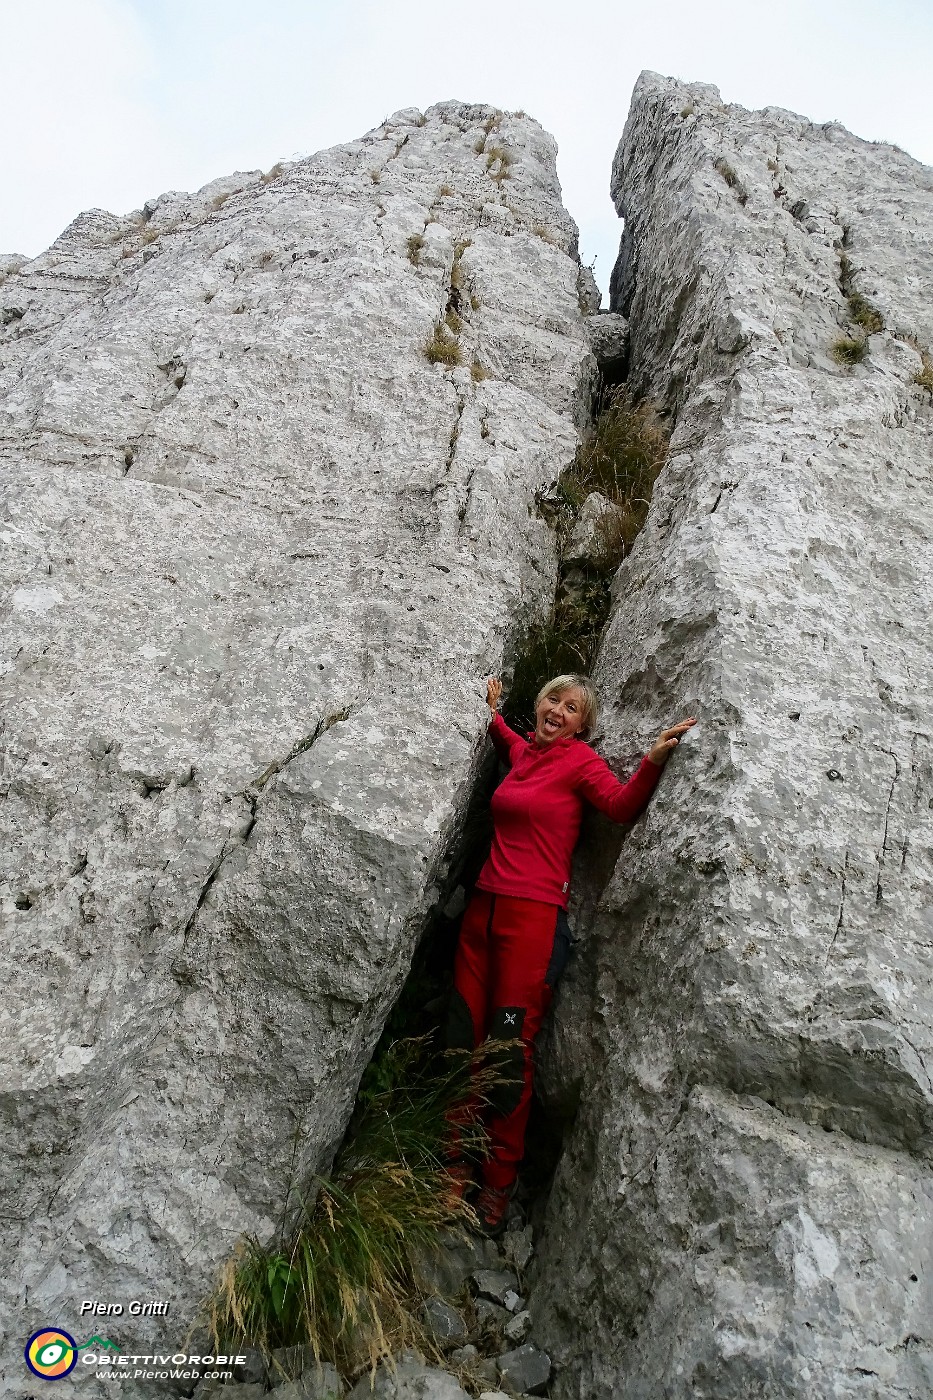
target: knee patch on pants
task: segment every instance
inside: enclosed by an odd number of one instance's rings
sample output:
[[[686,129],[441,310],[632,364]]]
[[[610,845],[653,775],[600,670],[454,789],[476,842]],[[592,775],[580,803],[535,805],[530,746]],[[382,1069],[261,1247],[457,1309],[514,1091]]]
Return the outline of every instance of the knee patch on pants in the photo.
[[[499,1048],[490,1056],[490,1060],[497,1072],[497,1081],[491,1088],[488,1095],[490,1111],[496,1116],[507,1117],[516,1109],[520,1101],[525,1081],[525,1045],[521,1038],[526,1011],[524,1007],[502,1007],[494,1012],[489,1028],[489,1039],[508,1042]]]

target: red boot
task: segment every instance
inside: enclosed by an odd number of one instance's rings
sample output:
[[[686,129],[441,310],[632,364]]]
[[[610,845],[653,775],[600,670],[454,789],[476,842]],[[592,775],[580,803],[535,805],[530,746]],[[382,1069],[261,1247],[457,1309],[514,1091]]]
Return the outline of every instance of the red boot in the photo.
[[[502,1190],[484,1184],[477,1198],[474,1206],[479,1222],[481,1233],[491,1238],[500,1235],[505,1228],[507,1212],[514,1189],[514,1185]]]
[[[462,1201],[474,1183],[474,1170],[471,1164],[462,1159],[457,1159],[446,1164],[445,1169],[447,1180],[445,1184],[448,1194],[456,1201]]]

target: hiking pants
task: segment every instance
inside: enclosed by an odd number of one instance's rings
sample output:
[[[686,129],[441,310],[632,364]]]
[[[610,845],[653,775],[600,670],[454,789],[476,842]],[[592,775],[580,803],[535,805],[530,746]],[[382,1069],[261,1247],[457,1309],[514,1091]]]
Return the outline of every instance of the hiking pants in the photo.
[[[501,1191],[513,1184],[523,1155],[525,1133],[530,1110],[533,1075],[533,1046],[569,952],[570,932],[564,912],[558,905],[477,891],[464,912],[455,962],[453,987],[446,1038],[450,1048],[476,1049],[486,1037],[511,1043],[495,1061],[502,1080],[491,1089],[485,1115],[491,1153],[482,1168],[485,1184]]]

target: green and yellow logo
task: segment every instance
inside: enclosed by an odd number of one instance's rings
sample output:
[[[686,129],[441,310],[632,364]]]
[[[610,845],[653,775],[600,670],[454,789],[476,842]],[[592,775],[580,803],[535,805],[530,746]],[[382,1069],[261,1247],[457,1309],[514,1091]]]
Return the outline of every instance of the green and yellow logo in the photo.
[[[109,1350],[120,1351],[114,1342],[95,1336],[80,1344],[68,1333],[56,1328],[43,1328],[29,1338],[24,1351],[26,1363],[32,1373],[46,1380],[56,1380],[68,1375],[77,1364],[79,1351],[95,1344]]]
[[[36,1375],[49,1380],[57,1380],[69,1374],[78,1361],[78,1348],[73,1337],[60,1329],[46,1328],[37,1332],[30,1337],[25,1349],[25,1359],[30,1370]]]

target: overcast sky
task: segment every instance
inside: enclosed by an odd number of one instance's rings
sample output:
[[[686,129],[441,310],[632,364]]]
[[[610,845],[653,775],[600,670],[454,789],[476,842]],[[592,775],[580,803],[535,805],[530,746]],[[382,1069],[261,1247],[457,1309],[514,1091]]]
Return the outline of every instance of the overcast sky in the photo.
[[[637,75],[642,68],[719,86],[724,100],[750,107],[777,105],[803,113],[815,121],[838,120],[862,137],[893,142],[933,165],[933,2],[926,0],[668,0],[663,4],[614,0],[468,0],[175,0],[0,0],[3,39],[0,251],[36,255],[82,210],[96,206],[125,214],[166,189],[193,189],[230,170],[263,168],[360,135],[399,108],[455,98],[528,111],[556,136],[565,202],[581,228],[581,251],[605,289],[620,233],[608,193],[610,168]]]

